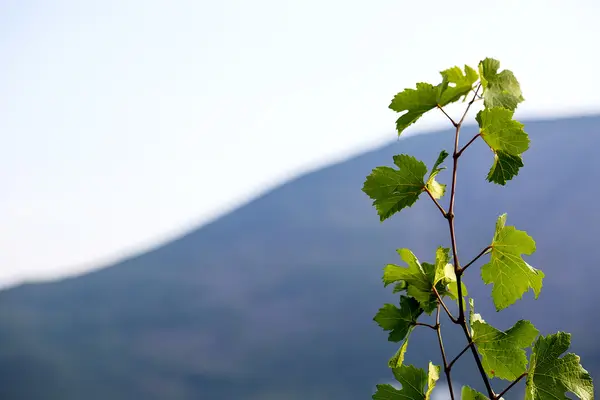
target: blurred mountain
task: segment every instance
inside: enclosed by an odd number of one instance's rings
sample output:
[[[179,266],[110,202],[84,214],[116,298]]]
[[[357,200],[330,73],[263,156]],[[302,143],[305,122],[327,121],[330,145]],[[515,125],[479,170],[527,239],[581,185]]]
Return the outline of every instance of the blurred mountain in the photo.
[[[4,400],[262,399],[364,400],[370,398],[376,384],[393,380],[386,364],[397,348],[371,319],[383,303],[398,300],[380,283],[383,265],[400,262],[394,249],[407,246],[423,261],[433,261],[436,246],[448,246],[447,224],[424,195],[415,206],[381,224],[369,198],[360,191],[365,178],[375,166],[391,164],[393,154],[410,153],[431,166],[442,148],[452,151],[452,131],[415,135],[290,181],[223,217],[158,248],[89,274],[49,283],[26,284],[0,292],[0,398]],[[491,241],[497,216],[507,211],[509,224],[528,232],[537,241],[537,252],[526,261],[547,273],[540,298],[534,301],[531,293],[508,309],[496,313],[489,297],[492,288],[483,284],[474,266],[465,280],[482,316],[499,329],[507,329],[520,318],[530,319],[544,335],[561,330],[572,333],[572,347],[594,378],[600,376],[600,322],[596,319],[600,293],[596,288],[600,271],[593,252],[600,236],[600,213],[595,203],[600,194],[598,156],[600,145],[600,116],[526,122],[532,142],[519,175],[504,188],[485,182],[493,156],[479,140],[461,158],[457,190],[456,218],[459,252],[466,261]],[[406,360],[426,369],[428,359],[441,363],[435,336],[425,329],[413,333]],[[457,364],[456,380],[482,388],[468,352]],[[455,326],[448,326],[443,335],[451,354],[465,347],[464,336]],[[474,127],[466,127],[460,141],[464,144],[475,132]],[[440,181],[450,183],[449,170],[440,173]],[[499,390],[507,383],[493,382]]]

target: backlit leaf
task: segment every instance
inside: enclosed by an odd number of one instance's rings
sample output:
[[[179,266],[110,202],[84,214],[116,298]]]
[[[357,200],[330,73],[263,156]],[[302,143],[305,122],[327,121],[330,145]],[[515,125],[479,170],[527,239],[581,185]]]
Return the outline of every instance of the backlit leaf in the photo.
[[[506,214],[502,214],[497,220],[495,234],[491,244],[490,261],[481,267],[481,275],[485,284],[493,284],[492,298],[497,310],[501,310],[516,302],[527,290],[532,289],[536,299],[540,294],[544,272],[534,268],[522,259],[522,254],[531,255],[536,249],[535,242],[526,232],[518,230],[513,226],[505,226],[506,220]]]

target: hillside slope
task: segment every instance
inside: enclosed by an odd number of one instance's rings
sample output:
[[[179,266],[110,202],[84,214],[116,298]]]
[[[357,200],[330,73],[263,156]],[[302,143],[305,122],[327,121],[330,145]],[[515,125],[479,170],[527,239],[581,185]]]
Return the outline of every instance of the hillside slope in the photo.
[[[452,149],[452,132],[446,131],[414,136],[295,179],[219,219],[154,250],[82,276],[49,283],[28,284],[0,292],[0,398],[9,400],[182,399],[329,399],[369,399],[375,384],[392,378],[386,362],[396,349],[371,319],[383,302],[395,299],[380,283],[382,266],[399,260],[395,248],[408,247],[423,261],[432,261],[437,245],[448,245],[447,225],[427,198],[391,220],[380,224],[368,198],[360,190],[366,175],[376,166],[391,163],[393,154],[408,152],[431,166],[441,148]],[[600,213],[594,203],[599,194],[597,152],[600,145],[600,116],[525,123],[532,142],[519,176],[502,188],[484,181],[493,158],[480,141],[461,160],[456,209],[459,249],[464,258],[472,257],[491,240],[497,215],[508,212],[508,224],[527,231],[537,241],[537,251],[527,262],[547,273],[540,299],[534,302],[530,293],[509,309],[496,314],[475,267],[467,277],[469,290],[487,321],[505,330],[519,318],[528,318],[545,334],[563,330],[573,333],[573,350],[581,355],[585,367],[596,377],[600,376],[600,323],[593,318],[600,296],[596,288],[600,273],[593,251],[600,236]],[[406,359],[424,368],[429,357],[439,363],[438,347],[429,331],[413,337]],[[478,386],[470,358],[458,362],[457,380]],[[464,338],[454,329],[445,332],[445,341],[454,352],[464,346]],[[463,144],[474,131],[468,127],[463,135]],[[450,181],[447,170],[439,175],[442,182]]]

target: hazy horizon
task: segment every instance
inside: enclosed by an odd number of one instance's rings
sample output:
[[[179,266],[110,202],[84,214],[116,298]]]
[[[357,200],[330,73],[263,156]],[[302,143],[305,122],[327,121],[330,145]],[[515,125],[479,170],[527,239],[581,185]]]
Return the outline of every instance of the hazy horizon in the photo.
[[[0,218],[5,226],[0,237],[1,288],[26,280],[50,279],[81,273],[161,243],[238,206],[293,177],[394,140],[393,125],[397,115],[386,108],[395,93],[420,81],[436,82],[442,69],[467,63],[473,66],[483,57],[496,57],[520,79],[526,100],[517,112],[520,119],[544,119],[600,113],[600,83],[595,78],[599,55],[593,49],[600,30],[594,19],[600,7],[593,1],[533,1],[525,4],[510,0],[500,5],[468,1],[460,9],[440,1],[424,4],[341,2],[241,1],[203,2],[186,1],[162,2],[109,1],[98,4],[64,0],[48,1],[5,2],[0,6],[3,33],[0,48],[8,61],[1,67],[0,129],[5,140],[0,150],[0,183],[5,194],[0,202]],[[448,127],[443,115],[431,114],[407,134]],[[479,20],[483,36],[472,23]],[[421,15],[428,16],[424,28]]]
[[[370,151],[390,145],[397,141],[409,138],[416,135],[425,135],[437,133],[449,128],[441,124],[438,128],[434,127],[426,130],[415,130],[403,133],[399,138],[394,130],[389,135],[395,139],[385,140],[363,148],[345,153],[302,168],[286,177],[274,182],[270,185],[266,185],[248,194],[240,200],[217,212],[198,221],[194,221],[177,231],[169,233],[152,242],[101,260],[81,265],[79,270],[63,273],[56,276],[33,278],[26,279],[21,281],[4,283],[0,281],[0,290],[10,288],[25,283],[34,283],[49,282],[61,279],[79,276],[95,270],[103,268],[159,247],[201,228],[258,199],[286,183],[291,182],[301,177],[329,166],[337,164]],[[564,119],[574,119],[592,117],[600,117],[600,112],[584,113],[555,117],[540,117],[521,120],[525,125],[525,131],[528,123],[539,121],[548,121]],[[474,124],[468,123],[465,127]]]

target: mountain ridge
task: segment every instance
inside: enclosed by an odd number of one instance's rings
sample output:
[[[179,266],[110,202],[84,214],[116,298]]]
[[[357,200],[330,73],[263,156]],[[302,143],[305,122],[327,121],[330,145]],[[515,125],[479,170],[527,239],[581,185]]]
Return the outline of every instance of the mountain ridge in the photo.
[[[58,281],[22,285],[0,293],[0,375],[12,377],[0,391],[1,398],[95,399],[232,398],[256,399],[275,398],[350,399],[369,398],[375,385],[393,378],[385,363],[397,348],[371,319],[384,302],[398,301],[380,282],[383,265],[400,261],[394,249],[407,246],[423,261],[432,261],[436,246],[447,245],[447,225],[427,197],[391,220],[380,223],[369,198],[360,191],[365,178],[375,166],[391,164],[393,154],[407,152],[431,166],[442,148],[451,149],[453,139],[450,129],[408,137],[300,176],[167,244],[90,273]],[[589,181],[600,175],[594,159],[599,141],[600,116],[524,123],[533,140],[519,175],[504,188],[484,182],[493,159],[481,141],[475,142],[460,160],[456,210],[459,251],[466,259],[490,243],[497,215],[508,212],[507,223],[527,232],[537,241],[538,251],[526,261],[547,274],[539,301],[529,294],[505,311],[496,314],[489,298],[490,290],[476,273],[467,274],[466,282],[484,318],[499,329],[507,329],[520,318],[530,319],[544,335],[561,329],[573,333],[573,348],[594,377],[600,372],[600,352],[594,342],[600,327],[593,319],[598,294],[588,288],[598,276],[587,254],[595,244],[600,218],[589,199],[600,193]],[[425,333],[412,336],[406,361],[424,369],[427,359],[440,363],[433,337]],[[472,384],[474,367],[461,359],[455,376],[461,383]],[[450,332],[444,337],[450,352],[462,350],[464,338]],[[464,127],[463,142],[475,133],[473,125]],[[450,173],[442,171],[438,179],[446,184]],[[561,273],[563,266],[573,264],[569,275]],[[562,192],[562,187],[588,189]]]
[[[387,140],[380,144],[369,146],[364,150],[356,150],[344,155],[335,157],[329,162],[322,162],[314,166],[304,168],[299,172],[294,174],[289,178],[264,189],[258,190],[247,198],[197,223],[192,223],[187,227],[181,229],[177,232],[153,243],[128,252],[120,256],[111,257],[109,261],[96,264],[89,270],[54,278],[40,279],[29,278],[0,289],[0,291],[31,285],[59,282],[63,280],[75,279],[82,276],[100,271],[105,268],[109,268],[150,252],[167,245],[219,221],[230,214],[248,206],[284,186],[291,184],[304,177],[315,173],[347,162],[359,157],[374,153],[378,153],[401,140],[406,140],[416,136],[425,135],[438,135],[453,132],[453,129],[441,129],[406,131],[401,136],[391,140]],[[529,123],[552,123],[557,121],[595,119],[600,115],[596,113],[587,113],[562,117],[525,119],[522,120],[526,130]],[[476,125],[472,123],[465,123],[463,130],[472,130]],[[392,131],[389,136],[396,135]],[[427,160],[423,160],[427,165]]]

